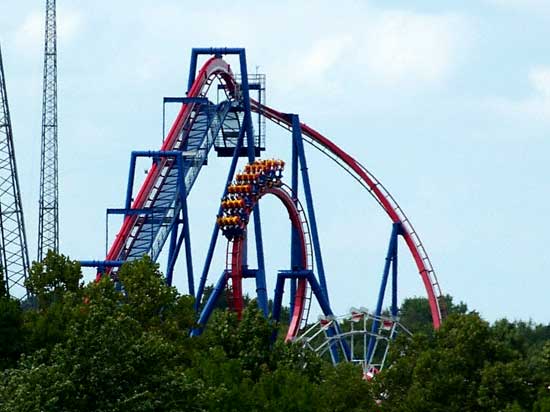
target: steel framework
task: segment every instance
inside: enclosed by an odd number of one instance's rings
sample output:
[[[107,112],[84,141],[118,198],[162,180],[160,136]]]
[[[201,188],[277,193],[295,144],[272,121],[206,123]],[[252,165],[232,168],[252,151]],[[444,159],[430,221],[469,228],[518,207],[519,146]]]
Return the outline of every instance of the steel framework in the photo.
[[[29,266],[29,261],[26,236],[20,190],[17,170],[12,130],[1,51],[0,47],[0,238],[1,268],[5,280],[8,293],[12,296],[23,299],[28,295],[24,284]]]
[[[133,152],[125,207],[107,212],[125,215],[122,225],[104,261],[82,261],[82,265],[99,267],[98,276],[116,273],[116,268],[125,262],[149,254],[155,261],[164,245],[168,245],[167,283],[172,284],[174,265],[183,243],[186,251],[188,292],[194,297],[199,326],[191,333],[196,336],[204,328],[219,296],[227,289],[230,296],[230,305],[239,315],[243,308],[242,281],[249,278],[255,281],[258,306],[265,315],[269,316],[259,199],[266,194],[276,195],[287,209],[291,223],[290,267],[279,271],[273,297],[272,320],[279,321],[284,288],[289,285],[291,318],[286,340],[296,340],[306,325],[309,304],[314,298],[325,318],[333,319],[319,236],[304,142],[309,144],[333,160],[361,184],[388,215],[392,224],[392,231],[376,309],[363,329],[368,338],[364,346],[364,365],[375,364],[380,333],[384,297],[391,270],[392,296],[390,320],[397,322],[397,246],[399,238],[403,239],[415,263],[427,294],[434,328],[438,328],[445,313],[439,284],[427,253],[417,233],[401,208],[379,180],[351,156],[317,131],[301,122],[298,115],[279,112],[249,97],[255,86],[249,83],[245,50],[238,48],[201,48],[192,50],[188,89],[185,98],[165,98],[164,102],[179,102],[182,106],[159,152]],[[197,288],[191,260],[191,240],[188,226],[187,197],[213,146],[217,149],[219,157],[232,156],[227,177],[222,188],[221,202]],[[256,117],[269,120],[291,132],[292,158],[290,165],[291,183],[289,188],[280,182],[281,161],[260,161],[255,158],[263,150],[265,142],[254,133],[252,119]],[[329,341],[325,346],[334,362],[355,359],[353,349],[339,323],[332,322],[322,330]],[[220,230],[228,239],[226,266],[221,272],[209,297],[205,298],[204,294]],[[133,190],[136,156],[153,157],[153,163],[140,189],[134,197]],[[208,100],[208,90],[215,80],[219,81],[218,89],[225,92],[227,99],[216,105]],[[234,75],[225,58],[226,54],[236,56],[239,62],[240,77]],[[257,267],[249,267],[247,248],[255,247]],[[254,220],[254,246],[247,236],[248,220]],[[245,157],[247,162],[242,173],[236,173],[240,157]],[[197,70],[199,56],[209,56],[202,67]],[[260,83],[258,90],[265,91]]]
[[[46,0],[45,34],[44,53],[43,94],[42,119],[41,146],[40,183],[39,208],[38,239],[37,260],[41,261],[46,255],[49,250],[59,252],[59,198],[58,175],[58,132],[57,109],[57,44],[56,21],[56,0]]]

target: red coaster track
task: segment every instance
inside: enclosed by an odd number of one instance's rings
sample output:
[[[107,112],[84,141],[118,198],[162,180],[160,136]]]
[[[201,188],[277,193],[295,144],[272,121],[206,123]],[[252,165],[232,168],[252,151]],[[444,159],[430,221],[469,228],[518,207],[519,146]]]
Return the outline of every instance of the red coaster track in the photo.
[[[439,328],[444,313],[441,290],[428,256],[416,232],[406,216],[395,200],[379,181],[363,166],[331,141],[309,126],[302,124],[302,134],[304,139],[336,162],[355,178],[376,200],[387,214],[393,223],[401,223],[403,230],[403,236],[415,262],[427,293],[434,327]],[[192,98],[205,96],[213,80],[217,78],[224,84],[230,98],[238,98],[240,91],[229,65],[221,57],[212,57],[204,63],[187,95]],[[135,215],[127,215],[124,220],[122,226],[107,255],[106,261],[125,260],[135,240],[139,237],[143,222]],[[162,189],[166,174],[162,171],[173,166],[168,159],[164,159],[152,166],[132,205],[133,209],[141,209],[151,204]],[[161,148],[162,151],[179,150],[186,138],[185,130],[190,130],[193,124],[196,103],[185,103],[182,107]],[[289,116],[252,100],[252,110],[256,111],[277,124],[287,129],[292,128]]]

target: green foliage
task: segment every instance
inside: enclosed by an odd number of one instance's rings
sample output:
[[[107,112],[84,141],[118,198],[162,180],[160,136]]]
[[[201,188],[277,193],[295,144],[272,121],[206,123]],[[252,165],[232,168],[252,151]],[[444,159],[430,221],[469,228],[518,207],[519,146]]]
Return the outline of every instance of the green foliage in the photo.
[[[514,410],[524,410],[523,407],[527,407],[534,396],[532,383],[526,367],[524,363],[519,361],[514,361],[508,363],[498,362],[491,364],[485,365],[481,371],[481,378],[478,390],[478,402],[481,408],[487,411]]]
[[[2,370],[15,365],[16,362],[23,350],[24,345],[23,314],[19,304],[16,300],[4,296],[0,298],[0,370]]]
[[[4,278],[3,269],[4,268],[0,267],[0,299],[3,298],[8,297],[8,293],[5,279]]]
[[[38,305],[38,310],[27,310],[24,315],[24,328],[26,336],[26,340],[24,344],[26,353],[41,349],[49,351],[59,342],[64,341],[67,337],[67,330],[72,320],[78,317],[78,307],[83,298],[83,292],[82,275],[79,263],[75,261],[71,261],[68,257],[49,251],[43,262],[34,262],[30,270],[29,275],[25,284],[29,292],[34,298]]]
[[[423,297],[415,297],[405,299],[402,304],[400,310],[400,319],[401,323],[414,333],[422,332],[423,333],[429,334],[433,332],[433,326],[429,303],[427,299]],[[458,304],[453,303],[453,298],[449,295],[445,295],[443,298],[443,302],[444,310],[448,316],[455,314],[466,314],[468,311],[466,304],[462,302]]]
[[[175,301],[177,294],[176,289],[167,286],[158,267],[148,256],[143,257],[145,258],[124,264],[120,269],[118,276],[124,288],[125,304],[124,309],[131,316],[143,324],[159,324],[162,311],[170,310]]]
[[[450,315],[438,332],[433,333],[427,300],[420,298],[409,299],[403,304],[401,320],[417,333],[411,338],[400,336],[392,346],[388,359],[390,365],[371,382],[364,380],[358,365],[340,364],[335,367],[309,351],[273,338],[277,327],[262,315],[254,301],[250,302],[239,322],[234,314],[219,308],[201,337],[189,338],[189,330],[196,325],[192,297],[179,295],[175,289],[166,285],[157,265],[146,257],[123,266],[119,272],[121,290],[108,278],[82,286],[79,265],[63,256],[49,253],[44,262],[33,266],[28,284],[39,305],[23,312],[19,303],[3,295],[0,302],[0,412],[9,411],[242,411],[464,411],[550,412],[550,330],[548,326],[502,320],[490,325],[474,312],[469,312],[464,304],[454,305],[450,297],[445,298]]]
[[[366,411],[375,410],[375,403],[377,396],[373,386],[368,382],[362,378],[361,370],[355,365],[347,363],[343,363],[334,368],[332,365],[325,365],[324,370],[324,378],[321,387],[320,400],[322,405],[329,411]]]
[[[550,387],[545,390],[541,390],[539,393],[537,400],[535,403],[533,408],[533,412],[550,412]]]
[[[42,262],[34,262],[29,272],[25,285],[29,293],[37,297],[39,308],[43,309],[63,297],[66,292],[71,292],[75,293],[80,290],[82,286],[81,282],[82,276],[79,263],[75,261],[71,261],[68,257],[54,253],[53,251],[48,251],[47,255]]]
[[[386,394],[382,410],[393,411],[533,411],[544,410],[550,393],[547,389],[550,378],[550,363],[546,363],[546,359],[550,360],[550,343],[546,343],[548,351],[536,352],[536,356],[528,349],[538,342],[532,340],[534,328],[525,328],[523,324],[498,322],[492,327],[474,312],[466,314],[454,314],[445,321],[439,331],[432,335],[418,334],[409,340],[400,338],[392,348],[390,356],[391,367],[383,371],[378,377],[379,392]]]
[[[82,287],[80,267],[65,257],[49,253],[43,263],[34,265],[28,285],[40,304],[35,308],[23,313],[16,301],[0,300],[3,309],[0,320],[3,336],[11,336],[2,342],[3,375],[0,381],[0,411],[77,411],[86,410],[109,411],[171,411],[194,410],[203,411],[280,410],[284,411],[353,410],[372,403],[372,395],[363,392],[368,385],[362,380],[359,368],[346,365],[336,368],[327,365],[312,353],[284,343],[281,339],[273,342],[274,326],[262,316],[255,303],[251,301],[239,322],[231,312],[218,310],[202,337],[190,339],[187,332],[194,326],[193,300],[187,296],[180,296],[175,289],[166,285],[156,265],[147,257],[123,266],[119,272],[121,292],[108,277]],[[21,346],[7,347],[9,343]]]

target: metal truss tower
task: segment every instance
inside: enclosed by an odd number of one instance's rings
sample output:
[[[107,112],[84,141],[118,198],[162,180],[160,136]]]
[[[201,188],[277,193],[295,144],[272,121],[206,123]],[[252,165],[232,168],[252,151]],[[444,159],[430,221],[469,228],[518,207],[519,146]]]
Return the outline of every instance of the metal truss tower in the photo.
[[[27,243],[21,199],[15,156],[13,138],[1,52],[0,48],[0,255],[0,263],[7,290],[10,295],[24,299],[27,293],[24,283],[26,279],[29,266]]]
[[[59,248],[58,166],[57,107],[57,47],[56,24],[56,0],[46,0],[45,42],[43,88],[42,134],[41,139],[41,164],[39,212],[38,247],[37,261],[42,261],[49,250],[57,252]]]

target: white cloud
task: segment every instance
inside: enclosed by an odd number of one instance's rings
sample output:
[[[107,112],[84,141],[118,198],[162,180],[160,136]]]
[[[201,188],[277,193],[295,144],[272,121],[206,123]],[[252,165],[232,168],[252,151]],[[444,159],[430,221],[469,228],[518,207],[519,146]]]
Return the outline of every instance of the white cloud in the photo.
[[[321,90],[336,90],[350,83],[350,78],[366,82],[371,86],[407,90],[440,85],[450,78],[465,58],[475,36],[475,29],[465,17],[451,14],[431,14],[400,10],[383,10],[364,7],[354,13],[349,12],[347,21],[332,26],[330,31],[319,40],[314,40],[292,51],[291,58],[277,64],[285,67],[281,71],[289,86],[304,85]]]
[[[340,65],[349,53],[353,45],[353,38],[348,34],[336,34],[332,36],[326,36],[312,43],[310,47],[305,50],[300,52],[294,51],[293,57],[276,64],[275,72],[280,72],[280,74],[274,74],[284,80],[284,86],[290,89],[301,88],[305,86],[314,89],[334,89],[334,83],[331,79],[331,72]]]
[[[522,99],[498,98],[489,99],[487,104],[492,110],[504,115],[523,118],[527,117],[541,121],[550,121],[550,66],[538,66],[531,69],[528,74],[528,78],[532,89],[530,96]]]
[[[155,77],[160,71],[162,67],[161,62],[149,56],[145,56],[139,59],[138,58],[135,68],[135,73],[139,81],[148,81],[154,79]]]
[[[84,21],[82,14],[75,10],[61,8],[58,12],[57,19],[57,23],[58,35],[59,41],[68,43],[75,39],[82,29]]]
[[[550,99],[550,67],[546,66],[539,66],[532,69],[529,74],[529,79],[533,87],[537,93],[547,99]]]
[[[43,11],[35,10],[29,13],[16,31],[15,36],[15,41],[19,50],[25,54],[34,55],[43,48],[44,36],[44,30],[45,16]],[[57,29],[58,41],[65,43],[71,42],[77,35],[80,31],[83,25],[83,19],[81,14],[74,10],[60,8],[57,13]]]
[[[28,14],[17,30],[15,36],[15,41],[19,50],[25,53],[33,54],[42,47],[44,32],[44,19],[43,14],[38,11],[33,11]]]
[[[242,46],[247,48],[249,63],[261,64],[261,70],[269,73],[270,84],[277,84],[277,91],[272,91],[272,96],[294,94],[312,95],[341,93],[348,95],[358,90],[358,82],[372,93],[378,89],[384,93],[389,89],[393,91],[415,91],[430,87],[439,87],[452,77],[466,58],[474,36],[475,28],[466,16],[448,13],[429,13],[375,6],[366,2],[345,1],[337,5],[322,0],[322,7],[316,2],[296,2],[289,13],[288,5],[271,3],[264,8],[253,8],[241,11],[228,10],[223,20],[204,26],[203,22],[210,21],[211,11],[196,7],[184,8],[174,0],[159,5],[138,8],[138,19],[134,25],[141,28],[126,44],[122,52],[126,61],[137,60],[145,65],[138,74],[143,79],[162,75],[163,66],[150,63],[164,60],[166,55],[178,55],[184,47],[209,45]]]
[[[423,14],[404,11],[388,11],[382,13],[374,19],[366,24],[365,42],[361,54],[369,71],[374,79],[388,85],[396,85],[426,83],[436,83],[447,79],[452,73],[461,57],[462,52],[471,38],[470,29],[464,19],[456,16]]]
[[[550,11],[550,1],[546,0],[486,0],[487,3],[501,7],[509,8],[524,11],[533,12],[546,11]]]
[[[352,37],[348,35],[339,35],[334,37],[327,37],[316,42],[312,47],[304,56],[301,65],[302,71],[315,78],[324,77],[330,69],[339,63],[341,57],[352,44]]]

